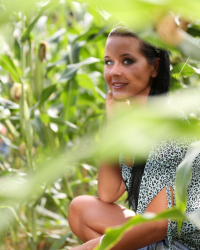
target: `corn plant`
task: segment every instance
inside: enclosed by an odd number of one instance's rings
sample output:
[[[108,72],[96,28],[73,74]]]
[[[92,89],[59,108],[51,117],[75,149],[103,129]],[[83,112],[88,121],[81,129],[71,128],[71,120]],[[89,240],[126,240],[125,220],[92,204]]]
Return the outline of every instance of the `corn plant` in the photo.
[[[170,1],[162,5],[148,1],[136,1],[126,0],[126,5],[118,0],[116,5],[111,1],[102,1],[98,3],[92,0],[82,1],[36,0],[32,1],[16,0],[14,5],[12,0],[0,0],[0,17],[2,34],[0,38],[0,73],[1,90],[0,105],[0,121],[7,129],[7,134],[0,137],[10,147],[10,155],[0,157],[0,172],[2,184],[0,188],[1,203],[0,207],[1,221],[0,233],[2,247],[12,246],[12,249],[67,249],[61,247],[77,244],[77,240],[72,234],[67,221],[69,204],[75,196],[82,194],[96,195],[97,174],[98,162],[102,153],[111,152],[114,147],[114,155],[119,149],[115,146],[120,144],[124,137],[130,138],[131,134],[136,140],[132,143],[127,141],[126,150],[134,149],[141,153],[143,144],[150,145],[151,137],[147,135],[149,140],[141,142],[142,126],[142,119],[149,119],[149,125],[158,126],[159,122],[166,122],[175,130],[181,126],[178,121],[172,119],[167,115],[163,118],[159,110],[155,111],[155,107],[146,113],[141,111],[134,130],[129,125],[119,139],[115,136],[120,127],[126,128],[127,124],[131,124],[131,117],[125,116],[123,121],[119,120],[111,128],[107,130],[108,134],[104,134],[105,114],[105,98],[108,89],[103,78],[103,63],[104,47],[107,35],[112,25],[120,20],[127,23],[138,32],[143,39],[171,50],[171,73],[172,91],[179,91],[184,97],[184,90],[199,86],[199,63],[200,55],[198,41],[200,34],[198,19],[200,15],[197,11],[192,20],[189,14],[200,7],[197,1],[184,2],[180,8],[178,1]],[[123,233],[134,225],[145,221],[166,218],[178,219],[180,223],[185,219],[186,191],[189,179],[184,184],[180,181],[185,171],[191,172],[190,161],[200,152],[198,143],[189,151],[185,161],[177,174],[177,204],[177,208],[154,217],[143,216],[135,218],[119,229],[115,230],[108,230],[108,234],[101,249],[107,249],[118,241]],[[179,26],[179,31],[175,44],[169,35],[161,32],[166,26],[165,20],[156,14],[156,20],[152,20],[152,13],[167,15],[168,10],[173,11]],[[181,101],[182,107],[194,122],[191,132],[185,127],[181,133],[192,135],[197,135],[199,127],[198,123],[199,115],[194,104],[191,99],[187,99],[191,107],[184,107],[185,101]],[[186,218],[193,220],[197,217],[194,215]],[[199,93],[192,93],[193,99]],[[160,136],[168,132],[163,130]],[[118,202],[124,202],[124,197]],[[152,137],[157,133],[152,132]],[[154,119],[155,113],[158,119]],[[107,141],[108,136],[112,139]]]

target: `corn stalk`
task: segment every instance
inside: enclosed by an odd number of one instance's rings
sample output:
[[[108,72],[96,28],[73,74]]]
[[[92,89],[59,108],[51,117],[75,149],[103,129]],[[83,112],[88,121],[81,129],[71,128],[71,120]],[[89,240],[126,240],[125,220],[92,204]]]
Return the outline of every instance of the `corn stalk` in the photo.
[[[25,47],[25,43],[21,43],[21,61],[22,77],[21,81],[22,85],[22,92],[20,102],[20,124],[21,132],[25,140],[26,148],[25,147],[25,152],[27,163],[28,168],[30,172],[34,173],[34,160],[32,156],[33,138],[33,131],[31,123],[29,107],[25,97],[25,83],[24,81],[26,64]],[[36,221],[36,211],[34,206],[31,210],[31,214],[29,218],[30,220],[32,217],[32,240],[31,244],[32,250],[36,250],[37,248],[37,242]],[[22,30],[26,29],[25,28],[25,17],[23,12],[22,14],[22,22],[23,26]]]

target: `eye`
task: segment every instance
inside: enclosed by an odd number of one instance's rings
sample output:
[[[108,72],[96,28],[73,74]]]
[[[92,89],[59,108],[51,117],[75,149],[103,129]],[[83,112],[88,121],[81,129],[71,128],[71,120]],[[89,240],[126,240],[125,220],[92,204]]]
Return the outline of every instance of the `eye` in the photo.
[[[128,58],[124,58],[123,60],[123,64],[128,65],[129,65],[133,63],[133,60]]]
[[[114,64],[115,63],[111,60],[105,60],[105,62],[104,62],[106,66],[109,66]]]

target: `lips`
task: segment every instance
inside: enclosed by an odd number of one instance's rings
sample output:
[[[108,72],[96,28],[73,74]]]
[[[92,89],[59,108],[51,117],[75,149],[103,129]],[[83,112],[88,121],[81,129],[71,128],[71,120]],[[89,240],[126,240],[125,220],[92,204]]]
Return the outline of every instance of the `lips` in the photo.
[[[112,84],[115,90],[116,89],[120,89],[126,86],[128,83],[115,82],[113,83]]]

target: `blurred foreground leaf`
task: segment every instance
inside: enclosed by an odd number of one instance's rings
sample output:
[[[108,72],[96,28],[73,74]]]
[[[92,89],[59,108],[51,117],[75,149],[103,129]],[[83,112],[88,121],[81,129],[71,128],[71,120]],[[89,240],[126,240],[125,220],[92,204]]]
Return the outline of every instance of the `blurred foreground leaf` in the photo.
[[[135,226],[139,224],[142,224],[146,222],[156,221],[158,220],[171,218],[172,220],[183,221],[187,217],[177,209],[173,208],[169,210],[156,215],[151,213],[146,213],[143,215],[137,215],[121,226],[119,227],[111,228],[107,228],[105,232],[106,236],[104,238],[100,247],[98,246],[94,249],[97,250],[107,250],[111,248],[121,239],[125,232],[126,232]]]
[[[191,179],[192,173],[192,164],[195,158],[200,152],[200,141],[193,143],[189,148],[186,154],[185,158],[179,166],[178,166],[176,174],[175,185],[175,195],[176,205],[178,209],[184,213],[186,209],[187,203],[187,189]],[[178,224],[179,233],[180,233],[181,227],[181,223]]]

